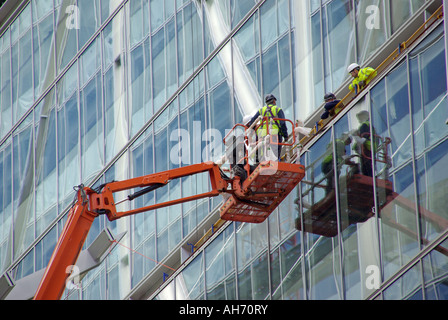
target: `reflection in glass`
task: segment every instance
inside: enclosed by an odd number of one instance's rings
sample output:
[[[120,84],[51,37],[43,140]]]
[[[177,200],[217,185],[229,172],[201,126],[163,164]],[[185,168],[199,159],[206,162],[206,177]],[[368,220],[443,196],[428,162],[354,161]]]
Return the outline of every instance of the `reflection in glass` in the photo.
[[[176,278],[176,300],[202,300],[204,297],[204,270],[203,253],[201,252]]]
[[[234,253],[234,238],[233,227],[228,228],[215,239],[205,250],[205,268],[206,272],[205,277],[206,281],[207,297],[208,300],[230,300],[236,298],[235,277],[234,272],[235,268]]]

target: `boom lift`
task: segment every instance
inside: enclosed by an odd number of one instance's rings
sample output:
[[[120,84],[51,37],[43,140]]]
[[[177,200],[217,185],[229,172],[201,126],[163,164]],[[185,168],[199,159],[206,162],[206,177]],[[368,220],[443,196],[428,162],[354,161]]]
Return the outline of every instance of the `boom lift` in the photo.
[[[111,222],[124,217],[160,208],[199,199],[224,195],[224,202],[220,210],[221,219],[226,220],[254,223],[262,223],[297,185],[305,175],[305,169],[301,164],[282,162],[267,159],[255,165],[250,165],[249,141],[248,132],[252,129],[238,123],[224,140],[226,147],[226,154],[220,164],[212,162],[205,162],[117,182],[111,182],[100,186],[97,190],[81,185],[76,188],[76,197],[73,205],[68,214],[67,220],[35,295],[34,300],[46,300],[61,299],[69,275],[66,271],[67,267],[75,264],[90,229],[95,218],[104,214]],[[117,211],[117,205],[121,202],[134,199],[158,188],[166,186],[171,180],[206,172],[208,172],[210,180],[210,191],[204,193],[126,211]],[[113,194],[122,191],[130,190],[143,187],[122,201],[116,201]],[[269,131],[267,136],[256,144],[254,150],[263,149],[265,153],[271,141]],[[230,176],[225,175],[223,165],[230,162],[229,172]],[[293,143],[284,143],[285,146],[294,146],[296,138],[293,133]],[[255,124],[261,125],[269,119],[260,119]],[[245,133],[238,135],[236,131],[242,128]],[[294,123],[285,119],[273,119],[288,121],[292,124],[294,133]]]

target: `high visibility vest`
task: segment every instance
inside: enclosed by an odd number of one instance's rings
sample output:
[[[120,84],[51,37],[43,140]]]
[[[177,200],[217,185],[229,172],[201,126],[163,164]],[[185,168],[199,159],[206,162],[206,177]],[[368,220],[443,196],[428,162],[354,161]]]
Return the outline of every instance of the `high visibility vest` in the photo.
[[[376,154],[377,151],[378,145],[379,144],[378,139],[375,132],[375,130],[373,127],[373,150]],[[370,136],[371,135],[369,135],[364,144],[368,151],[372,151],[372,140]],[[370,129],[370,121],[367,121],[362,124],[364,124],[368,126]]]
[[[367,151],[372,152],[372,140],[370,134],[370,133],[366,136],[364,135],[361,137],[366,139],[363,144]],[[373,128],[373,136],[374,134],[373,141],[373,152],[375,153],[377,152],[378,144],[378,139],[376,136],[375,130]],[[366,121],[361,124],[362,125],[360,126],[365,125],[370,128],[370,121]],[[358,146],[356,143],[353,147],[354,150],[356,150]]]
[[[365,85],[369,84],[372,79],[377,75],[377,71],[374,69],[370,67],[366,67],[366,68],[359,70],[358,77],[353,80],[351,86],[350,84],[349,88],[351,91],[355,90],[355,89],[361,81],[365,81]],[[362,89],[362,86],[361,88],[358,89]]]
[[[268,117],[269,119],[267,123],[263,118],[262,122],[263,121],[261,126],[257,129],[257,135],[263,137],[267,135],[267,127],[269,124],[269,133],[272,135],[277,135],[279,132],[280,125],[278,120],[274,121],[273,118],[277,118],[279,108],[277,106],[273,105],[267,105],[269,106],[265,106],[259,110],[259,114],[264,118],[264,117]]]

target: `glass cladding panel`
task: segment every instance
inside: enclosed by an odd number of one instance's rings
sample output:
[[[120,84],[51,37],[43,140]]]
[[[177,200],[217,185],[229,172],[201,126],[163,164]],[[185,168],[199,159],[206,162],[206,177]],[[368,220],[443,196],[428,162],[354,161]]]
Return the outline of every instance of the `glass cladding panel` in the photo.
[[[14,236],[15,254],[17,255],[27,248],[34,239],[34,191],[33,187],[34,183],[34,162],[33,125],[33,113],[31,113],[13,134],[13,190],[14,212],[15,221],[14,230]]]
[[[100,270],[96,270],[96,273],[92,274],[92,276],[87,279],[83,279],[83,300],[106,300],[106,276],[105,272],[104,267],[101,267]],[[111,288],[112,290],[114,282],[111,281]],[[113,270],[111,273],[113,279]],[[117,299],[119,298],[117,294]],[[111,298],[113,298],[113,294],[112,296]]]
[[[17,42],[12,44],[11,54],[12,74],[12,92],[13,118],[14,122],[18,121],[31,106],[34,100],[34,93],[32,79],[32,54],[32,47],[31,29],[30,29],[21,35]]]
[[[333,91],[338,88],[347,77],[346,68],[350,61],[354,61],[354,30],[352,1],[348,0],[342,1],[331,1],[326,7],[326,26],[329,30],[324,30],[325,48],[325,56],[329,58],[329,65],[326,65],[325,76],[331,78],[325,81],[327,84],[326,91]]]
[[[78,36],[79,38],[78,49],[81,49],[84,45],[96,31],[97,31],[101,24],[101,13],[100,0],[78,0],[77,4],[79,17],[78,18]]]
[[[375,134],[383,139],[390,137],[388,126],[387,108],[386,99],[386,82],[384,78],[383,80],[376,85],[370,92],[371,101],[372,117],[372,121],[374,125],[375,130]],[[384,161],[375,161],[375,169],[378,177],[381,176],[386,179],[388,178],[388,170],[390,167],[390,155],[392,154],[391,147],[391,143],[386,144],[382,150],[378,149],[377,160],[381,155]]]
[[[203,152],[203,161],[216,161],[220,159],[224,153],[224,150],[222,140],[233,126],[233,115],[230,94],[230,89],[226,81],[224,82],[209,93],[209,109],[211,120],[209,133],[206,138],[207,140],[207,148]]]
[[[132,255],[133,261],[132,268],[131,281],[133,286],[137,285],[143,278],[153,270],[156,265],[154,261],[156,261],[156,243],[154,234],[152,232],[151,236],[145,238],[145,240],[138,246],[136,246],[136,251]],[[149,214],[152,220],[147,220],[154,225],[154,215]],[[135,219],[136,223],[142,220]],[[136,217],[140,217],[142,215],[136,215]]]
[[[305,176],[301,183],[302,188],[301,203],[302,211],[296,221],[296,225],[299,230],[305,231],[304,236],[305,276],[307,280],[307,290],[306,295],[307,299],[341,299],[341,276],[339,247],[337,233],[337,220],[335,205],[335,194],[334,190],[335,180],[333,166],[333,154],[332,131],[328,131],[303,155],[301,162],[306,166]]]
[[[153,114],[151,98],[151,81],[150,62],[149,39],[148,39],[131,51],[130,60],[131,76],[131,88],[130,101],[132,110],[131,121],[131,136],[134,136],[151,117]]]
[[[323,49],[321,23],[321,12],[320,10],[311,17],[311,32],[312,54],[312,66],[314,89],[314,105],[320,105],[324,94],[325,89],[323,81],[324,81],[323,76],[324,69],[323,58]]]
[[[80,181],[80,170],[79,137],[79,122],[78,99],[77,93],[73,93],[66,101],[60,101],[61,106],[57,113],[57,122],[58,128],[57,132],[58,136],[58,188],[59,186],[58,198],[60,205],[60,209],[64,210],[71,200],[74,193],[73,186],[79,185]]]
[[[4,270],[9,265],[12,260],[12,257],[10,253],[11,247],[10,239],[11,235],[11,230],[13,218],[12,183],[12,147],[10,141],[0,146],[0,223],[0,252],[2,253],[0,256],[0,270]]]
[[[101,74],[97,73],[87,85],[81,90],[80,97],[81,137],[81,170],[83,184],[86,184],[98,174],[105,164],[104,151],[103,109],[102,104],[102,98],[101,89],[102,85],[101,78]]]
[[[269,272],[268,267],[268,255],[264,252],[267,247],[267,238],[266,223],[256,225],[254,224],[238,224],[236,234],[238,281],[239,299],[265,299],[269,292],[268,280],[266,276]]]
[[[446,283],[447,280],[446,277],[441,280],[433,284],[427,286],[426,291],[425,289],[426,300],[448,300],[448,286]]]
[[[76,28],[79,21],[76,17],[79,13],[77,7],[68,7],[73,4],[69,1],[62,1],[61,5],[55,7],[56,23],[56,33],[57,73],[61,72],[75,56],[78,47],[77,42],[77,30]],[[72,12],[69,14],[65,13],[67,12]]]
[[[133,225],[133,246],[137,251],[131,256],[133,257],[131,281],[133,286],[139,283],[139,281],[155,267],[156,254],[155,227],[156,229],[155,211],[150,211],[143,214],[132,215]],[[153,146],[152,127],[148,128],[148,135],[142,143],[132,151],[132,159],[133,177],[137,177],[147,175],[154,172],[153,165]],[[133,208],[138,208],[154,204],[154,192],[150,192],[141,197],[136,198],[133,202]]]
[[[271,0],[273,1],[268,1],[264,3],[260,9],[261,33],[261,40],[262,50],[265,50],[274,42],[278,35],[278,18],[277,16],[278,12],[276,9],[277,0]]]
[[[373,125],[377,139],[372,142],[372,147],[376,150],[375,163],[376,175],[382,179],[376,181],[377,197],[381,227],[382,246],[381,247],[384,279],[387,279],[417,253],[419,249],[416,213],[416,200],[413,163],[409,161],[412,155],[412,149],[410,143],[411,138],[408,134],[409,126],[409,106],[406,64],[402,64],[374,88],[371,95],[372,103]],[[392,139],[389,148],[387,138]]]
[[[416,292],[418,290],[420,290],[422,282],[421,277],[421,265],[422,264],[418,263],[409,270],[402,276],[386,289],[384,290],[383,295],[383,300],[422,300],[422,296],[420,291]]]
[[[203,58],[202,49],[202,27],[199,13],[194,4],[194,2],[190,2],[189,4],[177,12],[177,42],[178,76],[178,83],[181,84],[191,75],[196,67],[201,63]]]
[[[148,7],[143,7],[141,0],[136,1],[130,1],[129,3],[130,9],[129,7],[130,41],[130,45],[131,47],[142,40],[143,38],[149,31],[148,29],[144,31],[143,28],[149,26],[143,22],[148,22],[147,15],[148,17],[148,11],[145,11],[145,9],[148,10]]]
[[[310,4],[310,12],[312,13],[316,10],[320,8],[321,4],[321,0],[309,0]]]
[[[53,10],[51,13],[44,16],[40,20],[35,19],[33,26],[33,47],[34,51],[33,53],[34,75],[34,92],[36,97],[38,97],[54,79],[55,75],[54,74],[54,29],[53,25],[54,21]]]
[[[426,155],[417,162],[418,186],[419,207],[421,224],[422,235],[423,239],[431,241],[448,228],[448,211],[445,204],[446,196],[446,186],[448,178],[448,174],[444,168],[448,163],[448,141],[445,141],[427,152]]]
[[[447,100],[446,64],[445,57],[445,51],[443,31],[441,25],[410,54],[410,80],[413,122],[415,138],[416,155],[421,154],[424,150],[432,145],[448,134],[448,127],[440,119],[446,118]]]
[[[302,275],[302,268],[301,241],[300,233],[295,233],[281,245],[278,251],[276,250],[274,254],[271,254],[271,276],[272,298],[276,300],[300,300],[304,299],[304,283]]]
[[[357,44],[358,54],[357,61],[361,64],[386,41],[390,20],[386,18],[386,5],[388,5],[389,1],[379,0],[355,0],[356,8],[356,20]]]
[[[291,54],[290,40],[289,36],[285,36],[279,40],[278,45],[279,74],[279,90],[280,94],[278,98],[281,99],[281,105],[287,119],[293,119],[293,98],[292,94],[293,90],[292,73],[293,68],[291,64],[292,62],[290,52]]]
[[[338,189],[338,196],[343,245],[343,260],[345,299],[352,300],[365,298],[374,291],[374,288],[366,286],[367,269],[373,266],[379,271],[380,262],[379,255],[379,244],[376,220],[374,216],[374,181],[372,171],[372,158],[371,147],[374,139],[371,139],[371,126],[365,100],[361,100],[350,112],[335,125],[335,143]]]
[[[119,66],[115,64],[105,72],[103,80],[103,89],[105,113],[105,130],[106,138],[105,142],[106,152],[106,163],[114,157],[120,149],[124,147],[128,140],[128,114],[125,102],[125,95],[123,77],[124,70],[123,65],[123,60]]]
[[[41,103],[41,114],[36,118],[35,131],[35,148],[36,166],[35,170],[36,182],[35,189],[36,187],[36,234],[40,235],[54,218],[56,218],[57,212],[55,207],[57,200],[57,165],[57,144],[56,111],[54,107],[55,103],[54,91],[52,89]]]
[[[204,300],[204,268],[203,253],[201,252],[176,278],[176,300]]]
[[[278,47],[277,43],[274,45],[262,55],[262,64],[263,82],[264,92],[273,94],[277,97],[278,95],[279,102],[279,106],[282,100],[279,93],[279,83],[280,79],[279,74],[280,73],[279,66]]]
[[[259,54],[260,50],[259,41],[259,30],[258,15],[254,14],[242,27],[236,34],[234,37],[238,50],[246,64],[251,60],[255,58]],[[255,77],[253,81],[258,81]]]
[[[232,21],[231,27],[234,28],[250,10],[255,4],[256,1],[252,0],[230,0],[231,21]]]
[[[318,300],[335,300],[342,299],[341,282],[340,258],[337,237],[331,238],[321,237],[317,238],[311,234],[305,234],[305,244],[306,256],[305,263],[306,293],[307,299]]]
[[[169,35],[165,27],[160,29],[157,33],[152,36],[152,71],[153,75],[152,75],[154,106],[155,113],[157,112],[166,100],[167,96],[168,83],[169,79],[167,73],[169,68],[168,64],[172,65],[175,64],[174,61],[170,61],[170,63],[167,63],[167,59],[169,54],[169,50],[167,46],[168,40],[166,37]]]
[[[47,266],[55,247],[57,243],[58,234],[58,230],[57,226],[55,226],[47,233],[41,241],[42,243],[42,259],[41,257],[42,262],[42,266]]]
[[[425,2],[425,0],[398,0],[396,1],[391,1],[390,4],[391,17],[392,27],[392,33],[396,32],[412,14],[416,12]]]
[[[154,299],[155,300],[176,300],[176,288],[175,284],[176,284],[175,280],[173,281],[172,281],[168,284],[162,290]]]
[[[83,53],[80,58],[80,87],[84,87],[91,79],[95,74],[95,77],[97,73],[101,68],[101,42],[98,36],[89,46]]]
[[[167,126],[169,119],[169,109],[166,109],[158,118],[155,123],[154,143],[155,157],[155,172],[162,172],[168,170],[170,159],[169,155],[168,134]],[[168,254],[170,245],[169,244],[170,237],[169,236],[168,227],[170,220],[169,214],[170,208],[166,207],[155,210],[156,215],[157,237],[157,256],[159,261],[163,259]],[[170,184],[156,190],[155,193],[155,203],[161,203],[166,202],[170,200]]]
[[[301,183],[301,192],[302,212],[299,212],[299,216],[297,221],[297,227],[301,226],[300,230],[312,233],[332,236],[337,228],[335,212],[327,211],[331,214],[325,217],[325,223],[318,221],[322,211],[319,206],[327,201],[330,203],[334,202],[334,174],[332,162],[332,151],[331,132],[327,132],[302,157],[301,163],[305,164],[305,176]]]
[[[252,284],[252,294],[250,299],[255,300],[264,300],[268,299],[269,295],[269,275],[268,254],[264,253],[252,263],[251,267],[252,279],[251,278]]]
[[[167,80],[166,84],[167,88],[167,97],[170,97],[177,88],[177,81],[178,77],[177,68],[177,60],[176,37],[176,30],[175,19],[173,18],[168,22],[165,30],[166,34],[165,38],[166,42],[165,46],[166,48],[166,59],[165,57]]]
[[[278,99],[278,103],[284,111],[287,118],[292,116],[292,101],[291,58],[290,39],[289,34],[283,35],[289,28],[289,23],[284,23],[279,21],[285,21],[289,22],[289,12],[288,3],[284,1],[270,1],[263,4],[260,10],[262,50],[264,51],[262,57],[263,91],[266,94],[270,93],[275,95]]]
[[[238,270],[240,270],[249,264],[250,264],[251,260],[258,256],[261,252],[267,248],[267,243],[266,228],[267,226],[265,222],[261,224],[242,224],[238,225],[236,233],[237,257],[237,262]]]
[[[227,300],[236,298],[234,273],[235,269],[234,252],[234,237],[233,228],[229,227],[222,233],[208,246],[204,249],[205,267],[205,281],[207,297],[208,300]]]
[[[445,240],[427,255],[423,258],[423,274],[426,287],[426,300],[445,300],[448,298],[448,294],[446,282],[446,270],[448,270],[448,257],[447,259],[448,240]],[[437,283],[439,279],[443,280]]]
[[[159,28],[160,27],[164,20],[165,15],[164,14],[164,0],[150,0],[150,13],[151,29],[153,33],[157,28]],[[170,1],[172,0],[167,0]]]
[[[412,170],[412,166],[408,165],[397,172],[389,179],[392,185],[390,188],[380,189],[379,192],[388,195],[384,198],[380,193],[380,202],[382,203],[381,214],[382,247],[384,274],[386,280],[389,277],[418,252],[419,246],[417,239],[417,233],[414,188]]]
[[[41,18],[45,16],[49,13],[53,11],[54,7],[53,6],[53,1],[51,0],[34,0],[32,1],[31,2],[32,8],[33,20],[34,22]]]
[[[183,132],[182,149],[182,166],[199,163],[202,163],[202,151],[205,147],[205,141],[202,140],[202,135],[205,131],[205,100],[201,98],[180,114],[180,128]],[[200,221],[208,214],[208,199],[202,199],[188,202],[182,204],[184,214],[183,219],[183,234],[186,235],[197,226]],[[208,174],[200,174],[182,178],[182,197],[192,196],[201,193],[206,192],[205,188],[209,185],[209,181]],[[202,93],[196,92],[192,96],[198,96]],[[186,154],[183,153],[185,149],[189,149]]]
[[[403,63],[389,74],[386,79],[387,93],[387,111],[388,123],[390,131],[391,144],[392,148],[392,159],[394,166],[398,166],[410,158],[412,154],[410,128],[408,78],[406,63]]]
[[[13,121],[12,120],[11,90],[12,86],[11,75],[11,56],[10,58],[11,50],[7,48],[1,55],[1,65],[0,75],[1,73],[0,102],[1,111],[0,118],[0,136],[1,138],[8,133],[12,126]]]

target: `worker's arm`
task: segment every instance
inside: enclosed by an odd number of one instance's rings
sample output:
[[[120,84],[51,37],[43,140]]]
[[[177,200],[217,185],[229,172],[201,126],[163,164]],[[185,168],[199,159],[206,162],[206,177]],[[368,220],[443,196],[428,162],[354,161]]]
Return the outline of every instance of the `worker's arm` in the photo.
[[[349,90],[351,91],[354,91],[358,83],[357,77],[356,80],[355,78],[349,86]]]
[[[258,119],[260,115],[259,111],[257,111],[257,112],[252,118],[246,125],[248,127],[249,127]]]

